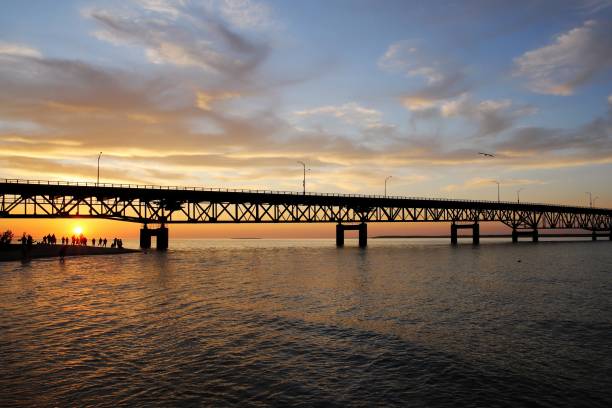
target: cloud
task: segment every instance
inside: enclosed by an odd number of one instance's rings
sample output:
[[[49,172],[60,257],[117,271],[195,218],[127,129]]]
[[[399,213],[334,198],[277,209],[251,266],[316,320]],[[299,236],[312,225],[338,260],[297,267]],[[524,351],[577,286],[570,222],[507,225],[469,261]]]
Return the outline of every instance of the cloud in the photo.
[[[406,93],[401,99],[404,106],[411,111],[422,111],[438,105],[443,101],[465,93],[469,88],[465,80],[465,76],[461,73],[457,72],[449,75],[438,81],[432,83],[416,91]]]
[[[577,151],[589,152],[595,155],[603,153],[612,154],[612,120],[608,118],[600,118],[573,130],[559,129],[540,127],[526,127],[515,130],[509,139],[501,142],[497,145],[497,149],[506,152],[515,154],[519,153],[535,155],[546,153],[562,152],[571,153]]]
[[[182,2],[178,2],[173,0],[134,0],[139,5],[145,10],[150,11],[156,13],[166,14],[173,17],[177,17],[180,13],[180,9],[179,8]]]
[[[76,178],[93,180],[97,169],[96,165],[93,161],[89,163],[76,159],[66,159],[60,160],[53,158],[48,158],[20,156],[12,156],[2,155],[0,158],[0,163],[12,173],[23,177],[45,175],[46,179],[71,180]],[[102,168],[103,179],[107,182],[125,182],[145,184],[147,180],[150,180],[151,175],[168,180],[179,180],[184,178],[184,175],[166,171],[139,168],[132,165],[119,167],[111,166],[107,165]]]
[[[529,179],[508,179],[506,178],[498,180],[490,178],[475,177],[464,181],[463,183],[457,184],[450,184],[443,187],[441,191],[451,192],[455,191],[470,190],[488,186],[492,186],[499,181],[500,185],[508,187],[509,186],[541,185],[546,184],[543,180]]]
[[[232,92],[223,92],[209,93],[202,91],[198,91],[196,94],[196,104],[199,109],[206,111],[212,111],[212,104],[218,101],[236,98],[240,96],[238,93]]]
[[[269,48],[264,42],[259,42],[251,35],[247,36],[239,33],[238,28],[251,27],[261,20],[262,8],[250,1],[243,1],[245,7],[238,7],[236,1],[222,1],[217,14],[206,3],[200,6],[190,2],[171,3],[160,1],[145,1],[125,12],[114,9],[95,9],[87,10],[83,13],[95,22],[98,27],[94,34],[99,39],[113,44],[143,47],[148,60],[155,64],[167,64],[185,67],[195,67],[224,76],[238,77],[248,74],[257,68],[268,54]],[[251,20],[250,13],[257,13]]]
[[[403,40],[390,45],[384,54],[379,58],[378,65],[382,70],[389,72],[400,72],[410,77],[424,78],[425,86],[415,90],[404,93],[400,98],[403,106],[409,110],[427,116],[430,109],[438,105],[441,101],[458,96],[469,89],[463,70],[451,62],[439,57],[434,56],[423,51],[423,47],[416,41]]]
[[[455,99],[447,101],[441,104],[439,108],[440,112],[443,117],[463,117],[476,123],[478,127],[478,136],[496,135],[512,127],[517,119],[535,113],[536,109],[530,105],[514,106],[511,100],[507,99],[497,100],[486,100],[479,102],[475,102],[471,99],[470,95],[466,93]]]
[[[493,147],[497,152],[510,158],[514,158],[513,166],[529,168],[557,168],[612,163],[612,108],[605,115],[594,119],[582,125],[572,129],[561,129],[541,127],[524,127],[512,131],[506,139],[496,143]]]
[[[527,78],[527,87],[533,92],[556,95],[570,95],[574,93],[575,89],[588,83],[608,71],[612,68],[612,24],[608,21],[599,21],[589,20],[582,25],[557,36],[552,44],[525,53],[514,60],[516,68],[516,75]]]
[[[612,0],[582,0],[575,6],[577,7],[586,14],[594,14],[606,9],[607,8],[612,7]]]
[[[39,58],[43,56],[38,50],[31,47],[19,44],[9,43],[0,41],[0,55],[11,56],[23,56],[28,57]]]
[[[429,84],[444,80],[444,75],[441,71],[440,63],[423,52],[416,41],[403,40],[390,45],[378,62],[378,66],[385,71],[394,72],[401,72],[409,76],[419,76],[425,78]]]
[[[245,29],[266,29],[275,25],[271,10],[266,4],[249,0],[224,0],[220,2],[219,9],[223,17],[237,27]]]
[[[386,173],[398,174],[398,169],[476,165],[494,166],[501,162],[508,166],[558,166],[587,164],[595,157],[600,161],[612,157],[611,148],[587,142],[580,152],[565,151],[561,156],[554,151],[555,140],[543,140],[535,146],[531,140],[514,139],[516,132],[510,133],[507,146],[491,143],[491,151],[498,149],[498,161],[483,161],[476,155],[477,147],[467,140],[457,140],[449,145],[436,135],[408,133],[395,129],[389,133],[381,132],[379,126],[385,125],[381,111],[355,102],[311,108],[300,111],[302,119],[319,120],[329,118],[352,128],[361,138],[322,129],[301,130],[272,110],[259,109],[237,115],[221,110],[197,108],[193,92],[187,98],[167,92],[181,85],[181,76],[160,77],[142,72],[130,72],[76,61],[20,56],[0,63],[0,116],[8,121],[34,123],[39,128],[34,134],[13,129],[0,135],[0,157],[21,157],[52,161],[57,157],[88,165],[82,172],[51,165],[47,168],[33,167],[31,171],[57,178],[69,175],[86,178],[92,162],[91,152],[104,151],[107,159],[112,158],[115,167],[132,169],[124,178],[149,183],[173,183],[178,174],[185,175],[181,183],[222,185],[221,179],[235,173],[235,182],[253,180],[270,185],[292,182],[295,160],[305,160],[315,168],[322,168],[339,175],[321,186],[333,190],[346,187],[347,174],[370,169],[390,169]],[[458,98],[457,104],[445,107],[447,117],[495,112],[510,113],[519,108],[504,100],[479,102]],[[606,119],[602,119],[575,131],[591,134],[606,132]],[[190,122],[201,119],[211,121],[219,130],[213,133],[192,129]],[[213,108],[223,90],[203,91],[202,102]],[[578,136],[571,140],[575,147],[581,146]],[[116,172],[114,181],[121,181],[121,172]],[[543,153],[534,158],[534,148]],[[24,169],[32,162],[22,161]],[[370,183],[376,188],[375,176]]]
[[[300,169],[295,160],[305,160],[312,168],[313,185],[327,190],[378,191],[385,176],[393,173],[395,186],[425,180],[419,171],[429,168],[453,173],[472,166],[558,166],[612,158],[603,136],[597,142],[596,133],[607,134],[605,117],[574,132],[585,131],[592,136],[583,148],[572,130],[563,131],[563,140],[543,140],[554,136],[555,130],[540,129],[545,138],[537,143],[508,130],[529,108],[504,99],[479,101],[470,96],[462,68],[427,55],[415,65],[392,65],[399,51],[391,53],[382,65],[408,76],[406,83],[417,82],[414,90],[402,92],[406,106],[414,110],[423,105],[440,120],[461,119],[476,125],[480,136],[504,132],[500,138],[506,145],[490,138],[476,141],[462,134],[450,137],[432,129],[407,131],[387,121],[376,105],[359,101],[310,107],[287,114],[277,88],[292,83],[272,75],[265,80],[269,65],[259,62],[247,67],[252,50],[271,50],[261,33],[245,33],[246,28],[218,11],[194,6],[189,2],[141,0],[137,9],[130,5],[126,10],[95,10],[87,13],[105,38],[151,52],[150,58],[161,55],[156,64],[120,68],[98,62],[45,57],[40,53],[13,51],[0,53],[0,124],[11,124],[0,128],[0,155],[10,175],[22,173],[59,178],[87,178],[95,174],[95,152],[104,151],[105,165],[118,170],[105,173],[115,181],[137,181],[141,183],[222,185],[224,181],[256,187],[299,186]],[[496,160],[484,161],[476,153],[480,148],[494,150],[499,147]],[[206,59],[208,50],[221,56],[218,61]],[[569,147],[558,150],[554,146],[563,143]],[[187,13],[187,6],[194,7],[194,14]],[[20,50],[35,49],[22,44]],[[230,62],[237,56],[240,63]],[[175,62],[170,54],[177,52]]]
[[[355,102],[351,102],[341,105],[328,105],[304,110],[296,111],[292,114],[303,118],[317,116],[328,116],[338,119],[347,124],[356,125],[367,128],[378,127],[382,126],[382,114],[379,110],[364,107]]]

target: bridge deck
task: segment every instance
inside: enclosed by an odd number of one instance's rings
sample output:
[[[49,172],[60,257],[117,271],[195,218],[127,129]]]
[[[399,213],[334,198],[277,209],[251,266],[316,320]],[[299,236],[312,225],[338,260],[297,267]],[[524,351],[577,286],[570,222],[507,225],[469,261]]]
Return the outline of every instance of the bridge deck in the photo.
[[[143,223],[218,223],[222,222],[243,223],[332,222],[501,222],[515,229],[565,229],[610,230],[612,223],[612,209],[537,203],[528,203],[350,194],[302,193],[287,191],[218,189],[197,187],[173,187],[145,185],[5,179],[0,182],[0,217],[15,218],[45,218],[78,217],[104,218]]]

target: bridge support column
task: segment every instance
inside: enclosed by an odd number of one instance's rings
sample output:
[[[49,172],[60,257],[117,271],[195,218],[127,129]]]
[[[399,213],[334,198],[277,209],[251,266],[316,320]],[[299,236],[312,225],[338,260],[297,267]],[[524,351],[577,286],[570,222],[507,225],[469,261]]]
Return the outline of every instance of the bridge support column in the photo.
[[[597,233],[594,229],[592,232],[592,241],[597,241]]]
[[[151,229],[145,225],[140,231],[140,247],[143,249],[151,249],[151,239],[154,235],[156,238],[156,248],[159,250],[166,250],[168,246],[169,239],[168,228],[163,225],[159,228],[155,228]]]
[[[343,247],[344,245],[344,229],[342,224],[338,223],[336,226],[336,246],[339,247]]]
[[[143,249],[147,249],[151,248],[151,235],[150,231],[147,227],[146,224],[140,231],[140,248]]]
[[[349,230],[358,230],[358,236],[359,246],[363,248],[367,247],[367,224],[363,222],[357,225],[344,225],[339,222],[336,226],[336,246],[340,247],[344,246],[344,231]]]
[[[480,241],[479,225],[477,222],[473,224],[460,225],[453,223],[451,225],[451,244],[455,246],[458,242],[458,229],[472,229],[472,240],[474,245],[478,245]]]
[[[473,245],[479,245],[480,239],[479,228],[479,224],[477,223],[476,222],[473,226],[473,235],[472,237],[473,241]]]
[[[609,235],[609,240],[612,241],[612,230],[611,228]]]
[[[156,246],[157,250],[167,250],[168,248],[169,236],[168,232],[168,228],[162,225],[157,231],[157,235]]]
[[[458,241],[457,225],[453,223],[451,225],[451,244],[453,245],[457,245]]]
[[[367,224],[362,222],[359,226],[359,231],[358,229],[359,237],[359,247],[364,248],[367,246]]]
[[[524,229],[520,229],[513,228],[512,233],[512,242],[514,243],[518,243],[519,241],[519,237],[531,237],[532,241],[534,242],[538,242],[539,237],[539,233],[537,229],[530,230]]]

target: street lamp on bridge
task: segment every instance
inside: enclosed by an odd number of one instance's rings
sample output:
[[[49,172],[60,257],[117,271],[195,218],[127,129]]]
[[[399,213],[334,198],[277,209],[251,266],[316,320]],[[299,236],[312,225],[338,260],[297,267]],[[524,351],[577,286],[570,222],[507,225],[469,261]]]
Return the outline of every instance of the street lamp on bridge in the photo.
[[[497,184],[497,201],[500,202],[500,181],[496,180],[492,180],[492,182]]]
[[[600,197],[597,197],[593,198],[591,192],[585,192],[589,197],[589,205],[592,209],[594,202]]]
[[[520,192],[524,190],[526,188],[519,188],[516,193],[517,193],[517,203],[520,203]]]
[[[100,160],[102,153],[103,152],[100,152],[97,159],[97,181],[96,185],[99,185],[100,171]]]
[[[384,193],[385,198],[387,195],[387,184],[388,180],[389,180],[393,177],[391,176],[387,176],[385,179],[385,181],[384,186],[385,184]]]
[[[305,191],[306,191],[305,187],[306,173],[307,170],[310,171],[310,169],[307,169],[305,163],[301,161],[297,161],[297,163],[301,164],[303,167],[303,193],[305,196]]]

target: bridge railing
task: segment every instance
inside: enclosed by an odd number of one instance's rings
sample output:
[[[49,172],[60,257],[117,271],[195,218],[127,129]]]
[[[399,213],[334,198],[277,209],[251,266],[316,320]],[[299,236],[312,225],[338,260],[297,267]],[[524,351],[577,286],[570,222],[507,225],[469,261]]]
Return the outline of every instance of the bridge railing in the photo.
[[[345,197],[364,198],[378,198],[410,200],[447,201],[456,202],[491,203],[496,204],[517,204],[517,202],[511,201],[478,200],[468,199],[439,198],[383,195],[353,194],[330,193],[308,192],[304,193],[296,191],[240,189],[235,189],[204,187],[174,186],[169,186],[142,184],[133,184],[101,183],[81,181],[65,181],[43,180],[17,179],[0,179],[0,182],[14,184],[73,186],[102,187],[105,188],[131,188],[153,190],[201,191],[210,192],[224,192],[247,193],[272,194],[278,194],[300,196],[304,195],[311,196]],[[533,205],[549,205],[559,207],[605,210],[607,209],[593,207],[538,203],[530,202],[520,202],[520,204]]]

